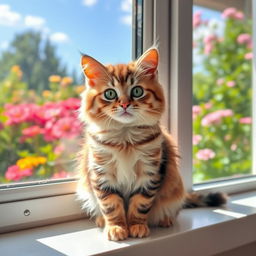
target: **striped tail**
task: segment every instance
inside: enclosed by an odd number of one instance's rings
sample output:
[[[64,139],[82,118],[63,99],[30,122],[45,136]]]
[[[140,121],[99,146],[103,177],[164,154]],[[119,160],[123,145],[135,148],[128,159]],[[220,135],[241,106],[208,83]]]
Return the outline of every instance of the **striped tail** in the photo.
[[[228,198],[226,194],[221,192],[216,192],[205,194],[201,194],[197,192],[193,192],[191,193],[187,193],[185,201],[183,208],[187,208],[206,207],[214,207],[221,206],[227,203],[227,200]]]

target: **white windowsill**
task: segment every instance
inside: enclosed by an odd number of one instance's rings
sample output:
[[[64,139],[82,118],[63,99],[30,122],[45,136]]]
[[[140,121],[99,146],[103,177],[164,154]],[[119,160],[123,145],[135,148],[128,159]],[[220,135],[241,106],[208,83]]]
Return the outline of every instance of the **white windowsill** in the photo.
[[[176,224],[173,227],[165,229],[161,228],[151,228],[151,233],[150,237],[143,239],[130,239],[120,242],[112,242],[108,241],[101,230],[95,227],[93,223],[86,219],[41,227],[37,228],[3,234],[0,235],[0,245],[1,255],[16,256],[38,255],[51,256],[70,255],[68,256],[93,255],[164,255],[198,255],[213,255],[222,252],[256,241],[256,191],[232,196],[226,208],[212,208],[188,209],[181,211]]]

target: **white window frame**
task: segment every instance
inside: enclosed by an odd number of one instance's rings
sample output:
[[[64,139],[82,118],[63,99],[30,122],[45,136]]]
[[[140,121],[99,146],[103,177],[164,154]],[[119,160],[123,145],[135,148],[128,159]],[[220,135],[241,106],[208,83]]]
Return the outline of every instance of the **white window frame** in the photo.
[[[159,76],[161,84],[164,86],[165,93],[167,100],[167,109],[164,115],[163,120],[164,125],[168,127],[177,142],[181,156],[180,166],[180,170],[187,190],[206,191],[218,190],[230,193],[252,190],[256,188],[256,177],[229,180],[193,186],[192,179],[192,14],[193,0],[144,0],[143,7],[143,51],[151,46],[156,42],[159,48],[160,54]],[[0,233],[3,232],[53,223],[84,217],[80,208],[80,204],[76,199],[75,193],[77,181],[71,180],[66,180],[59,183],[46,183],[42,182],[38,185],[34,185],[23,187],[14,187],[10,186],[0,190]],[[256,64],[253,60],[253,98],[256,98]],[[253,0],[253,31],[256,31],[256,0]],[[256,34],[253,35],[254,47],[254,57],[256,52]],[[253,102],[253,116],[256,116],[256,102]],[[253,150],[253,159],[256,159],[256,150]],[[256,124],[256,118],[253,118],[253,128]],[[253,129],[253,137],[256,137],[256,129]],[[253,164],[254,171],[256,169],[256,160]]]

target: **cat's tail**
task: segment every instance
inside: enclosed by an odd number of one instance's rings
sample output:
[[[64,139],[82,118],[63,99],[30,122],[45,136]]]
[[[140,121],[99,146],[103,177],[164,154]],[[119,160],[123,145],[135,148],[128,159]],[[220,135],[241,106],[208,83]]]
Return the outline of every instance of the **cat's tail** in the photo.
[[[226,194],[221,192],[214,192],[206,194],[202,194],[197,192],[193,192],[191,193],[187,193],[185,200],[185,202],[183,208],[187,208],[206,207],[214,207],[221,206],[226,204],[228,198]]]

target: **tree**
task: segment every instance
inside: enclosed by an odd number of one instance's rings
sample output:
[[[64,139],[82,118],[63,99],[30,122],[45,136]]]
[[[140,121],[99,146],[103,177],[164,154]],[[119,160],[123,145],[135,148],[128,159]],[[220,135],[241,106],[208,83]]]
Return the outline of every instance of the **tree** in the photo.
[[[11,67],[15,65],[19,65],[23,72],[23,80],[29,85],[29,89],[34,89],[38,91],[42,91],[44,89],[48,89],[48,77],[53,74],[55,75],[66,76],[67,74],[66,67],[62,65],[59,59],[56,54],[56,48],[50,43],[49,39],[43,40],[41,34],[38,32],[31,31],[16,35],[14,39],[11,43],[9,49],[3,52],[0,58],[0,64],[1,68],[0,73],[0,80],[4,79],[8,73]]]

